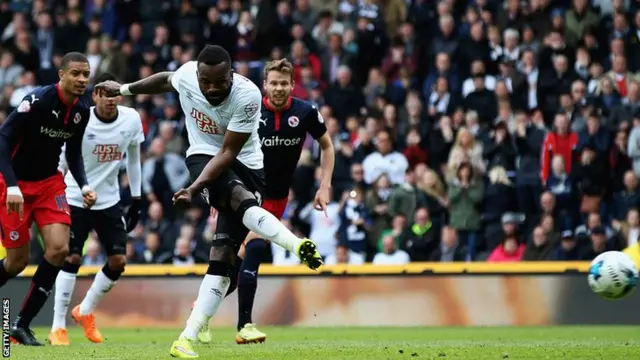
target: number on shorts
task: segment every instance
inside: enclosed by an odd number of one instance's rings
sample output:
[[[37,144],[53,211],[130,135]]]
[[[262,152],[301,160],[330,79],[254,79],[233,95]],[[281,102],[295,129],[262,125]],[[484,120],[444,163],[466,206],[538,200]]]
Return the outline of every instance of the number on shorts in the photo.
[[[262,206],[262,197],[260,192],[256,191],[254,194],[259,205],[260,206]]]

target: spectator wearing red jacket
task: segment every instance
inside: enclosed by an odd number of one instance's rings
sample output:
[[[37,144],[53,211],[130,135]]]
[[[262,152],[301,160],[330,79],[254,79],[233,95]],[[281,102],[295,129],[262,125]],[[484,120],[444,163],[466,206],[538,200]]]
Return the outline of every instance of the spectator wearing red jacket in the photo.
[[[421,146],[421,138],[419,133],[417,129],[413,128],[408,133],[406,139],[406,143],[407,145],[403,152],[409,164],[409,168],[412,169],[419,163],[426,164],[428,159],[427,153]]]
[[[508,237],[504,239],[503,243],[497,246],[491,253],[487,260],[489,262],[516,262],[521,260],[526,247],[523,243],[519,243],[515,237]]]
[[[566,114],[560,113],[556,115],[554,123],[555,127],[552,131],[548,132],[543,142],[541,158],[541,179],[543,184],[546,184],[550,174],[551,160],[555,154],[563,157],[565,162],[565,169],[567,174],[571,174],[571,169],[574,152],[576,150],[578,142],[578,137],[577,133],[569,131],[569,120]]]

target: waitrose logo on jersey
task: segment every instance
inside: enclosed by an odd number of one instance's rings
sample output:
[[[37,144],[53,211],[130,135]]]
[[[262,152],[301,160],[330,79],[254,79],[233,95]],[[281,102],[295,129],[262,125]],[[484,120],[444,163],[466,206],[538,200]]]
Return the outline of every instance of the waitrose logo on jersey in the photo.
[[[40,133],[55,139],[63,139],[65,140],[71,138],[73,135],[73,133],[63,131],[63,130],[56,129],[52,129],[44,126],[41,126]]]
[[[264,146],[268,147],[279,146],[295,146],[300,144],[301,140],[300,138],[290,139],[286,138],[282,138],[278,136],[271,136],[273,137],[262,138],[261,141],[261,145]]]

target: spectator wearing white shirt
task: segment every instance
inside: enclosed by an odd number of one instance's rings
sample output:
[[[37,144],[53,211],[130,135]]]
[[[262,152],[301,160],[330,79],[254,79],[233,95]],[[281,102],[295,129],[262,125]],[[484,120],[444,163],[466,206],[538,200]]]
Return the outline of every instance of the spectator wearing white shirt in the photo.
[[[408,162],[405,156],[401,153],[393,150],[390,134],[384,130],[378,133],[376,137],[376,144],[377,151],[370,154],[363,160],[364,179],[367,184],[373,184],[381,175],[386,174],[393,185],[403,184],[406,171],[408,167]]]
[[[315,241],[318,250],[321,256],[325,257],[335,252],[336,234],[340,227],[340,204],[331,199],[324,212],[315,210],[311,201],[300,211],[299,216],[300,220],[307,222],[311,227],[309,237]]]
[[[383,239],[383,251],[376,254],[373,259],[372,263],[375,265],[402,265],[410,263],[410,258],[408,254],[404,251],[397,248],[396,241],[393,236],[385,236]]]
[[[324,265],[335,265],[339,264],[354,265],[360,265],[364,264],[365,259],[362,255],[355,252],[349,250],[348,245],[340,243],[335,248],[335,252],[329,255],[325,258]]]

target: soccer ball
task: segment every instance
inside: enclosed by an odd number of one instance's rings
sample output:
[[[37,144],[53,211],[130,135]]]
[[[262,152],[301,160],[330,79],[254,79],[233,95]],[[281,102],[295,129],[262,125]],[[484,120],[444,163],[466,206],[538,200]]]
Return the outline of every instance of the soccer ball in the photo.
[[[627,255],[618,251],[609,251],[601,254],[594,259],[591,264],[589,269],[588,282],[592,290],[597,294],[606,299],[613,300],[622,299],[631,293],[636,286],[638,279],[638,270],[633,260]]]

